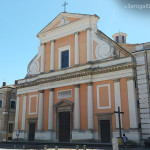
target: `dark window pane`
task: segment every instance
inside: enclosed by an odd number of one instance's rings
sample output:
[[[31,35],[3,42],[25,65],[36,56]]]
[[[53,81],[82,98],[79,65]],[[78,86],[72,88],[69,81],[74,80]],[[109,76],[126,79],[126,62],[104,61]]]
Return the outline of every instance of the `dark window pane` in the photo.
[[[2,100],[0,100],[0,108],[2,108]]]
[[[116,36],[116,42],[119,43],[119,36]]]
[[[11,123],[9,123],[9,133],[12,133],[13,131],[13,124]]]
[[[124,43],[124,36],[122,36],[122,43]]]
[[[15,110],[15,101],[11,101],[11,108],[14,108]]]
[[[61,68],[64,68],[69,67],[69,50],[65,51],[64,50],[61,54]]]

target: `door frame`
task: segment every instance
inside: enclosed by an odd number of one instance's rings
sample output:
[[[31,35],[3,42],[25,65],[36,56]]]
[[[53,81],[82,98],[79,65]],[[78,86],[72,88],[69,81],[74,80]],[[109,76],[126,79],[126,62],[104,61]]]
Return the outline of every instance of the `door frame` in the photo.
[[[27,118],[28,122],[27,135],[27,139],[29,142],[29,124],[31,123],[35,123],[35,132],[36,134],[37,124],[37,118]],[[34,139],[35,141],[35,138]]]
[[[70,101],[66,100],[63,100],[59,101],[59,102],[55,104],[56,116],[56,141],[59,142],[59,112],[67,112],[65,111],[70,112],[70,142],[72,142],[72,135],[73,121],[73,105],[74,103]]]
[[[97,115],[98,127],[98,138],[99,140],[97,141],[102,142],[101,139],[101,132],[100,121],[103,120],[109,120],[110,122],[110,144],[112,141],[112,114],[114,113],[98,113],[100,114],[95,114]]]

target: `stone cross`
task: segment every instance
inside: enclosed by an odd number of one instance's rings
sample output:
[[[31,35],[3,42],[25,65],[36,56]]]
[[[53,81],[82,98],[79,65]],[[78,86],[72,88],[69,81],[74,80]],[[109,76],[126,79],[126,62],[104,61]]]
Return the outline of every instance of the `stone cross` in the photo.
[[[64,6],[64,12],[66,12],[66,5],[68,5],[68,2],[67,4],[65,0],[64,3],[62,6]]]
[[[121,129],[121,125],[120,114],[124,114],[125,113],[120,111],[120,107],[118,105],[118,111],[115,111],[113,112],[118,114],[119,127],[119,134],[121,138],[122,136]]]

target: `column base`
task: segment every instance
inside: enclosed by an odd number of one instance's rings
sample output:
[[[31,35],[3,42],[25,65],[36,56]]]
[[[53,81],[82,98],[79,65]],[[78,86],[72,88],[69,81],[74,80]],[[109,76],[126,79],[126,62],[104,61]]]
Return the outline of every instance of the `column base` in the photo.
[[[89,142],[94,140],[93,131],[89,130],[84,130],[86,131],[80,130],[73,130],[72,133],[72,140],[73,142],[84,141],[88,141]]]

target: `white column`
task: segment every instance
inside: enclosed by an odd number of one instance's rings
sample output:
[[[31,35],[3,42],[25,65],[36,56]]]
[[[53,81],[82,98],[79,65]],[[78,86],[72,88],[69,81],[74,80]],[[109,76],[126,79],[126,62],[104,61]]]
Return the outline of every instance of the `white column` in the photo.
[[[19,111],[20,99],[20,95],[17,95],[16,106],[15,120],[15,130],[18,130],[18,126],[19,116]]]
[[[75,65],[78,65],[79,63],[79,47],[78,34],[80,33],[76,32],[75,35]]]
[[[42,130],[43,126],[42,127],[43,123],[43,94],[44,96],[43,92],[45,91],[40,91],[39,102],[39,107],[38,120],[38,130]]]
[[[93,100],[92,87],[92,83],[88,83],[87,90],[87,103],[88,117],[88,128],[89,130],[93,130],[94,129],[93,114]]]
[[[53,71],[54,69],[54,41],[55,40],[51,41],[51,52],[50,65],[50,70]]]
[[[22,116],[22,123],[21,130],[25,130],[25,123],[26,111],[26,107],[27,95],[25,93],[23,99],[23,103]]]
[[[49,110],[48,123],[48,130],[53,130],[53,108],[54,94],[54,89],[50,89],[49,92]]]
[[[45,44],[42,44],[41,47],[41,72],[44,72],[45,66]]]
[[[87,62],[91,61],[92,59],[91,45],[91,33],[90,29],[91,28],[87,29]]]
[[[115,99],[115,111],[118,111],[118,107],[120,107],[120,112],[121,110],[121,102],[120,89],[120,79],[116,79],[118,80],[114,80],[114,85]],[[116,128],[119,128],[119,125],[118,114],[114,114],[116,115]],[[121,127],[123,127],[122,124],[122,114],[120,118],[121,118]]]
[[[75,125],[75,129],[78,130],[80,129],[80,103],[79,90],[79,85],[75,85],[75,123],[74,121]]]
[[[133,77],[129,78],[127,80],[128,96],[129,111],[130,119],[130,128],[138,128],[138,121],[137,112],[138,114],[137,109],[137,104],[135,92],[135,83]]]

